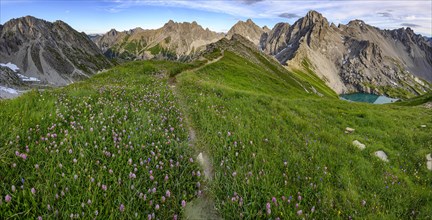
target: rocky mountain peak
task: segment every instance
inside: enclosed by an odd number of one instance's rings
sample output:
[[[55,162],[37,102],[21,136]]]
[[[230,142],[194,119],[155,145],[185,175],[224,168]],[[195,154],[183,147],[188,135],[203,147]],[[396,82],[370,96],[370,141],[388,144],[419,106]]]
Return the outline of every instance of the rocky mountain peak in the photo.
[[[237,22],[228,32],[227,34],[227,38],[231,38],[233,35],[238,34],[244,37],[255,44],[255,45],[259,45],[260,40],[261,36],[265,31],[260,27],[254,23],[250,18],[246,22],[242,21]]]
[[[118,35],[118,31],[115,29],[111,29],[108,33],[107,31],[107,35],[111,36],[115,36]]]
[[[27,17],[16,18],[18,19],[12,19],[4,24],[4,28],[3,26],[4,31],[7,31],[14,32],[21,35],[25,34],[30,35],[34,38],[38,32],[43,32],[44,29],[49,28],[53,25],[52,24],[44,20],[35,18],[36,17],[29,16],[25,16]]]
[[[30,16],[29,15],[24,17],[18,18],[15,20],[19,22],[17,23],[20,23],[25,24],[30,26],[34,26],[38,24],[46,24],[47,22],[47,21],[40,19],[34,18],[36,17]]]
[[[310,23],[319,23],[325,20],[326,21],[328,20],[320,13],[316,11],[312,10],[308,12],[304,18],[304,19]]]
[[[130,31],[120,32],[115,36],[111,36],[111,31],[93,40],[96,44],[104,53],[108,57],[117,57],[124,60],[144,59],[189,59],[190,56],[204,49],[205,45],[216,41],[222,38],[224,34],[219,34],[208,29],[205,29],[195,21],[189,22],[176,22],[170,20],[158,29],[146,29],[136,28]]]
[[[262,27],[263,31],[266,32],[266,33],[271,31],[270,27],[269,29],[266,25]]]
[[[301,18],[291,26],[279,23],[267,34],[263,34],[260,47],[264,51],[275,56],[277,60],[291,68],[302,68],[301,64],[305,59],[312,64],[317,75],[338,93],[357,92],[384,94],[389,88],[393,88],[414,94],[419,94],[418,91],[426,91],[431,88],[420,79],[432,81],[432,75],[430,71],[432,67],[432,49],[424,37],[417,35],[410,29],[401,28],[396,30],[380,30],[360,20],[354,20],[345,25],[337,27],[333,23],[330,27],[326,18],[316,11],[309,11],[305,17]]]
[[[111,65],[94,43],[84,34],[78,32],[63,21],[56,21],[52,23],[47,21],[30,16],[9,20],[0,31],[0,63],[12,63],[19,68],[19,73],[27,77],[32,77],[42,84],[57,85],[64,85],[77,80],[85,78],[98,71]]]
[[[172,20],[170,20],[163,26],[166,27],[171,27],[175,25],[177,23]]]

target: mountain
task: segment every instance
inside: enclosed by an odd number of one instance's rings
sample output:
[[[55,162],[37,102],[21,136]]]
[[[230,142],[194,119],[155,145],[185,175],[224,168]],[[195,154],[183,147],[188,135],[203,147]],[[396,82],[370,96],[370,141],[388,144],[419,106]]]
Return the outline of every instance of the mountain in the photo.
[[[99,37],[97,37],[93,40],[100,49],[109,57],[117,57],[128,60],[160,58],[161,59],[180,59],[188,56],[205,49],[205,45],[215,42],[223,37],[223,35],[203,28],[195,22],[189,23],[188,22],[178,23],[171,20],[161,28],[153,30],[145,30],[141,28],[137,28],[127,31],[119,32],[114,29]]]
[[[101,37],[101,35],[99,34],[89,34],[87,35],[89,39],[93,41],[95,39]]]
[[[260,41],[260,46],[263,51],[274,56],[278,61],[292,69],[301,69],[310,68],[335,91],[340,94],[344,93],[361,92],[381,94],[386,94],[390,96],[403,97],[422,94],[431,89],[432,73],[432,48],[422,36],[415,34],[410,28],[393,30],[381,30],[366,24],[362,21],[358,20],[351,21],[346,25],[337,26],[328,22],[326,18],[316,11],[309,11],[305,17],[301,18],[292,25],[285,23],[279,23],[267,34],[263,34]]]
[[[228,32],[226,36],[227,38],[231,38],[234,34],[238,34],[241,35],[256,45],[260,42],[261,36],[265,33],[269,31],[268,27],[264,27],[262,28],[257,25],[250,19],[249,18],[246,22],[240,21],[235,24]]]
[[[209,64],[216,62],[220,65],[213,70],[223,75],[226,72],[230,72],[235,75],[236,80],[240,80],[243,85],[250,85],[247,90],[253,89],[249,92],[259,93],[264,91],[271,93],[275,96],[300,96],[331,97],[335,98],[338,95],[321,81],[313,79],[305,73],[294,73],[289,71],[285,68],[273,57],[263,52],[258,50],[257,46],[249,40],[239,34],[235,34],[230,38],[224,38],[207,46],[207,49],[200,54],[197,59],[202,62],[210,57],[215,58]],[[217,81],[223,85],[230,85],[234,82],[228,81]],[[227,62],[217,62],[220,58]],[[218,75],[218,73],[213,74]]]
[[[110,67],[111,63],[104,56],[94,43],[83,33],[78,32],[62,21],[57,21],[53,23],[49,22],[29,16],[11,20],[5,23],[0,29],[0,62],[5,66],[8,64],[15,67],[14,74],[20,74],[22,81],[28,82],[32,81],[41,84],[56,86],[65,85],[80,79],[86,78],[100,70]]]
[[[428,42],[431,47],[432,47],[432,37],[427,38],[429,37],[424,37],[427,42]]]

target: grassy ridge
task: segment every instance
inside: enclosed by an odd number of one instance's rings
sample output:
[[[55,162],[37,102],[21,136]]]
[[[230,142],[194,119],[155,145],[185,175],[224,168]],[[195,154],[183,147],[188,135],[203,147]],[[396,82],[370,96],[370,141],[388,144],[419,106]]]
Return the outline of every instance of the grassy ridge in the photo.
[[[402,107],[390,105],[381,106],[346,102],[330,98],[317,98],[279,79],[267,74],[246,60],[225,51],[225,58],[198,71],[184,73],[178,76],[181,97],[187,105],[187,111],[197,132],[198,145],[209,151],[215,171],[215,179],[212,185],[213,194],[224,218],[237,218],[342,218],[430,218],[432,211],[432,191],[430,187],[432,175],[426,168],[425,155],[431,152],[432,140],[430,136],[432,124],[432,112],[420,107]],[[373,155],[376,150],[384,150],[389,157],[390,163],[385,163]],[[361,151],[352,145],[353,140],[358,140],[368,147]],[[353,134],[345,134],[344,129],[348,126],[357,129]],[[426,124],[427,128],[421,128],[421,124]]]
[[[0,171],[0,219],[11,218],[34,219],[40,216],[44,219],[61,218],[89,218],[114,219],[149,218],[170,219],[181,215],[184,203],[188,202],[200,192],[197,186],[200,180],[198,167],[192,158],[191,150],[187,146],[187,133],[183,126],[181,114],[165,79],[160,79],[161,72],[168,72],[179,64],[167,62],[134,62],[113,69],[84,82],[76,83],[61,89],[39,93],[35,91],[13,100],[0,101]]]
[[[197,135],[196,145],[210,156],[215,174],[213,181],[209,183],[210,191],[222,216],[227,219],[270,219],[283,218],[329,219],[339,218],[382,219],[431,218],[432,208],[432,173],[425,168],[425,155],[432,152],[432,112],[422,107],[411,107],[392,105],[374,105],[344,102],[334,98],[335,94],[322,82],[304,62],[306,72],[298,71],[291,73],[282,70],[260,54],[251,52],[248,48],[237,48],[250,57],[246,59],[229,50],[216,50],[206,56],[210,61],[224,55],[218,62],[199,61],[184,63],[164,61],[131,62],[65,88],[43,92],[34,91],[13,100],[0,101],[0,218],[77,218],[126,219],[137,218],[170,219],[183,216],[183,206],[201,193],[201,173],[187,141],[188,135],[182,112],[186,112]],[[178,97],[174,97],[167,84],[166,76],[176,76]],[[386,163],[373,156],[376,150],[385,150],[391,162]],[[366,144],[366,149],[361,151],[352,145],[354,139]],[[430,99],[424,96],[407,104],[413,105]],[[345,126],[357,129],[351,134],[344,134]],[[176,98],[180,98],[185,108],[180,110]],[[325,96],[321,97],[311,91],[312,87]]]
[[[396,105],[405,106],[415,106],[430,102],[432,102],[432,93],[428,93],[421,95],[401,102],[397,102],[395,103]]]

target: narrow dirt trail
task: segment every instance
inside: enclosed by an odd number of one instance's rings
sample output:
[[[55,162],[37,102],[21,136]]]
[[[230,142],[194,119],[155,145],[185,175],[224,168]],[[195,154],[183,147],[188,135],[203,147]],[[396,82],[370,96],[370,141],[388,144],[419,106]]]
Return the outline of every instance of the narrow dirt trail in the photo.
[[[185,209],[184,216],[182,216],[186,219],[207,219],[211,220],[216,219],[222,219],[215,207],[215,203],[213,199],[209,195],[209,185],[213,179],[214,174],[212,165],[210,159],[206,150],[202,148],[198,148],[195,143],[197,142],[195,129],[191,125],[191,120],[186,111],[187,107],[185,102],[179,94],[179,93],[175,76],[168,80],[169,85],[172,90],[174,95],[177,99],[183,114],[188,130],[188,136],[189,147],[193,148],[197,152],[199,152],[196,158],[204,172],[204,176],[205,182],[201,186],[202,193],[201,196],[192,201],[188,203]],[[190,70],[186,70],[185,72],[191,72],[200,70],[206,66],[216,62],[223,58],[223,51],[221,56],[217,58],[212,60],[201,66]],[[183,73],[179,73],[179,75]]]

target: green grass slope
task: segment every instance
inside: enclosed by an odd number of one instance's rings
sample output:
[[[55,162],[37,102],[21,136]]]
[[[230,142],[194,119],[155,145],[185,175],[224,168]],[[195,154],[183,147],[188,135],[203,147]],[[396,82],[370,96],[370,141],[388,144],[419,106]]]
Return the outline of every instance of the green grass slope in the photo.
[[[89,80],[71,85],[61,89],[42,92],[33,91],[13,100],[0,101],[0,211],[0,219],[35,219],[40,216],[44,219],[65,219],[69,218],[92,219],[146,219],[151,217],[161,219],[171,219],[176,216],[181,216],[183,200],[186,204],[198,194],[200,177],[197,163],[193,161],[191,151],[187,145],[187,133],[183,125],[181,114],[171,91],[167,86],[166,79],[160,79],[161,74],[183,66],[182,64],[167,62],[136,62],[117,67],[107,72],[93,77]]]
[[[432,102],[432,92],[430,92],[410,99],[395,103],[396,105],[405,106],[415,106],[423,104],[430,102]]]
[[[185,217],[185,204],[189,204],[205,190],[205,196],[213,198],[220,215],[226,219],[412,219],[432,219],[432,172],[427,170],[425,155],[432,152],[432,111],[420,106],[374,105],[342,101],[310,71],[288,72],[273,59],[261,53],[239,36],[234,36],[232,41],[224,39],[210,46],[203,56],[208,59],[185,63],[162,61],[131,62],[92,77],[88,80],[59,89],[42,92],[33,91],[13,100],[0,100],[0,219],[14,218],[27,219],[81,218],[86,219],[169,219]],[[203,177],[195,155],[202,151],[209,155],[215,178],[207,182]],[[374,151],[384,150],[390,160],[386,163],[374,156]],[[195,146],[189,147],[188,132],[190,126],[196,133]],[[351,144],[356,139],[367,146],[361,151]],[[352,134],[344,134],[346,127],[356,128]]]
[[[331,96],[319,98],[275,75],[250,62],[253,58],[241,58],[237,50],[225,50],[223,59],[194,72],[186,72],[177,76],[180,98],[185,104],[187,113],[197,134],[198,146],[211,157],[215,175],[214,181],[210,185],[218,208],[225,219],[277,219],[304,219],[402,219],[413,218],[426,219],[432,217],[432,192],[431,186],[432,173],[426,169],[425,155],[432,152],[432,112],[422,107],[404,107],[392,105],[375,105],[344,102]],[[374,156],[374,151],[384,150],[389,158],[388,164]],[[351,144],[356,139],[367,146],[363,152]],[[299,78],[306,80],[313,77],[299,71],[294,74]],[[305,81],[314,84],[317,89],[327,87],[317,80]],[[346,126],[357,129],[351,134],[344,134]]]

